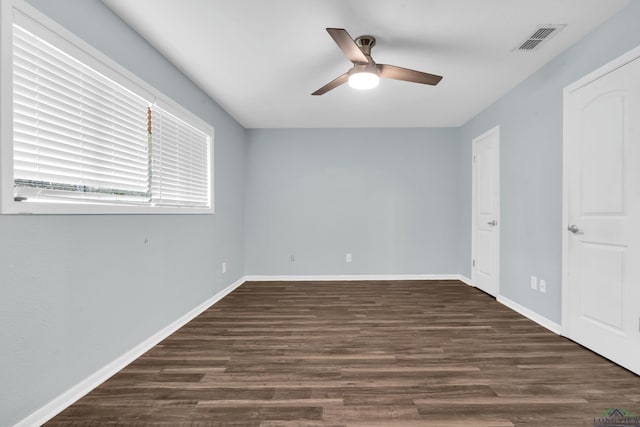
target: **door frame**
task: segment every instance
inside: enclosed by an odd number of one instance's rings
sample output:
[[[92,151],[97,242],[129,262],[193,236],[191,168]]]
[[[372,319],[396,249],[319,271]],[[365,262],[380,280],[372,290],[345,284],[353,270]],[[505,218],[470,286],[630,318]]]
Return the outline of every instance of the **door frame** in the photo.
[[[500,294],[500,270],[501,252],[500,248],[501,234],[501,217],[500,213],[501,197],[500,174],[500,125],[496,126],[472,139],[472,155],[471,159],[472,167],[472,203],[471,256],[471,282],[477,287],[476,281],[477,277],[474,263],[476,258],[476,233],[477,229],[476,218],[477,211],[476,200],[476,165],[475,161],[476,149],[476,143],[481,140],[494,134],[497,136],[497,145],[496,154],[497,160],[496,164],[497,170],[498,202],[496,208],[496,220],[498,225],[495,230],[496,234],[496,285],[496,300]]]
[[[563,196],[562,205],[562,280],[561,307],[562,335],[569,338],[569,301],[571,296],[569,290],[569,236],[566,229],[569,225],[569,167],[572,160],[570,146],[573,145],[569,142],[568,133],[567,118],[570,113],[567,103],[568,96],[579,89],[639,58],[640,58],[640,45],[606,64],[589,73],[583,77],[565,87],[563,91],[563,149],[562,192]]]

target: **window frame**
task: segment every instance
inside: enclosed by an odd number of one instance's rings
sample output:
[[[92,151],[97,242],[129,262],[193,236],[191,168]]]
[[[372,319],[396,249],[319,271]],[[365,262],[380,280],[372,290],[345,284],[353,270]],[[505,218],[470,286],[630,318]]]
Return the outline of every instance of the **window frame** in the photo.
[[[209,124],[156,89],[51,19],[23,0],[0,1],[0,91],[3,95],[0,99],[0,214],[214,214],[214,128]],[[156,105],[183,121],[208,135],[209,139],[209,177],[209,207],[170,206],[155,206],[151,204],[125,204],[33,202],[14,201],[13,123],[13,49],[12,36],[14,22],[28,30],[124,87],[149,101],[150,105]]]

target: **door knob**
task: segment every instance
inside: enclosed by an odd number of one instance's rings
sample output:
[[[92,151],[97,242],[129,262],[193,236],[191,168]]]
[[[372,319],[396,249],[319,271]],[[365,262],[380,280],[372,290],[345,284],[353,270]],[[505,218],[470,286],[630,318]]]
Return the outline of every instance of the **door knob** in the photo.
[[[577,225],[573,224],[568,226],[568,231],[572,232],[574,234],[582,234],[582,231]]]
[[[491,220],[493,221],[489,221],[487,224],[491,226],[495,226],[497,225],[497,221],[495,220]]]

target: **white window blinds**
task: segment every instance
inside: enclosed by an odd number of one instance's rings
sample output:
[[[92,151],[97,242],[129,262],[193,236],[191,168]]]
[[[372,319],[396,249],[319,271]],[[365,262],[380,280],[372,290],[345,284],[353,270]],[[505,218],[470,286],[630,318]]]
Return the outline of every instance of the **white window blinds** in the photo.
[[[20,27],[13,25],[13,58],[14,174],[14,187],[17,200],[40,201],[66,201],[135,203],[148,202],[150,197],[147,116],[149,102]]]
[[[152,164],[151,188],[152,198],[155,204],[169,206],[176,205],[181,206],[204,207],[209,206],[209,188],[210,178],[209,173],[210,143],[208,135],[156,105],[153,109],[152,120],[151,154]]]
[[[12,118],[13,122],[13,192],[18,212],[30,212],[25,206],[54,206],[53,211],[42,209],[35,212],[69,212],[60,206],[93,205],[87,213],[118,212],[175,212],[177,207],[195,213],[212,213],[212,128],[172,102],[155,99],[155,92],[136,80],[118,73],[117,67],[107,65],[74,45],[53,37],[51,44],[46,32],[29,21],[25,27],[19,20],[13,26]],[[110,206],[125,206],[124,210],[114,209]]]

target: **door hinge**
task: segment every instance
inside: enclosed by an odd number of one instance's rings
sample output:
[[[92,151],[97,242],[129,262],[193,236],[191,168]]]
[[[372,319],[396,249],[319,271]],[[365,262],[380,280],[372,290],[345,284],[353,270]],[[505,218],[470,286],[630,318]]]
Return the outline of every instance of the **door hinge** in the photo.
[[[472,262],[472,267],[475,267],[475,259],[473,259]]]

